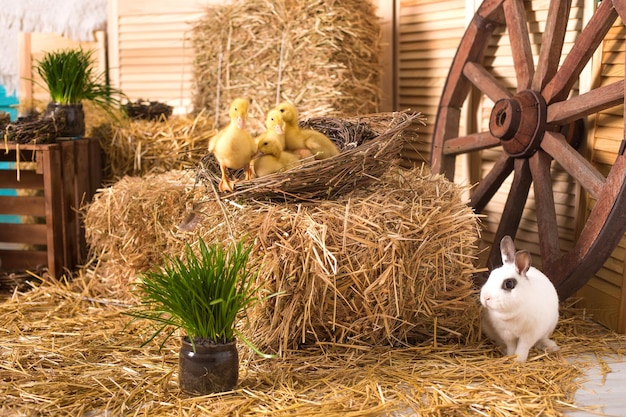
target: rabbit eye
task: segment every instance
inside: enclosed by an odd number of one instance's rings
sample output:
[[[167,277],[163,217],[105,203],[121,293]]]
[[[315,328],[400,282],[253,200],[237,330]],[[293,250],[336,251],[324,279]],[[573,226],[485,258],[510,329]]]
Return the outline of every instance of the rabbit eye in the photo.
[[[517,280],[513,278],[505,279],[502,285],[502,289],[506,290],[510,290],[509,291],[515,288],[517,284]]]

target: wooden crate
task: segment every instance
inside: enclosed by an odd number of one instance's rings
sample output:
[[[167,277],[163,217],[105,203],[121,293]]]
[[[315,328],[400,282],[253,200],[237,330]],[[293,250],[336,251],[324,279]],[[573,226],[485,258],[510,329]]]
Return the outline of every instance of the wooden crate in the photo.
[[[20,223],[0,223],[0,256],[3,270],[20,270],[46,266],[50,276],[58,278],[67,271],[72,271],[86,260],[87,250],[84,235],[84,228],[79,211],[83,204],[89,201],[101,185],[102,177],[102,160],[100,147],[96,139],[84,138],[80,139],[61,139],[51,144],[3,144],[0,153],[0,160],[12,163],[9,169],[0,169],[0,188],[17,190],[17,196],[0,196],[0,214],[20,216]]]

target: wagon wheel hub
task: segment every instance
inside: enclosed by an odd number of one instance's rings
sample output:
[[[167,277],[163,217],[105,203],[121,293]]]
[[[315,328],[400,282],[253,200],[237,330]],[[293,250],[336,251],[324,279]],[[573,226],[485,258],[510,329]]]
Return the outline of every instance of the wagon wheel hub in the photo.
[[[490,115],[489,126],[490,133],[501,141],[502,146],[505,152],[513,158],[528,157],[535,153],[541,142],[546,128],[547,106],[545,101],[541,95],[531,90],[524,90],[512,98],[504,98],[497,101],[494,106]]]

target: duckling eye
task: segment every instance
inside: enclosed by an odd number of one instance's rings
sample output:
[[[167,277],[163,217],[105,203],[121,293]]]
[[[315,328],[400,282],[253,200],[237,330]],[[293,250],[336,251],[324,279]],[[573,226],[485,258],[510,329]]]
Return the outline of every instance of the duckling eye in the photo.
[[[509,291],[515,288],[517,284],[517,280],[514,278],[510,278],[503,281],[502,288],[504,290]]]

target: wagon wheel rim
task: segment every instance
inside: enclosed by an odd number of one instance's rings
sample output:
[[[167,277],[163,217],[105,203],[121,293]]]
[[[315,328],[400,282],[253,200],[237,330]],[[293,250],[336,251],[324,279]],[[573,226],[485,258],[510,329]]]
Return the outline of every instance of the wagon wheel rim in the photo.
[[[494,243],[507,234],[515,238],[531,186],[534,191],[542,269],[555,285],[562,300],[571,296],[598,271],[615,248],[626,231],[626,158],[623,141],[614,164],[607,176],[603,175],[576,149],[585,136],[579,133],[587,116],[624,103],[624,79],[577,96],[568,97],[579,76],[619,15],[626,22],[626,7],[622,1],[602,0],[593,16],[577,37],[572,48],[560,64],[568,16],[571,0],[551,0],[546,25],[536,66],[534,65],[523,0],[485,0],[477,10],[462,39],[453,62],[441,97],[434,128],[431,152],[431,170],[453,180],[456,156],[496,147],[502,147],[502,153],[492,168],[472,190],[469,205],[479,213],[493,197],[507,178],[512,174],[512,183],[495,236]],[[570,251],[561,251],[550,168],[555,160],[597,202]],[[495,29],[506,26],[509,34],[518,89],[513,94],[481,64]],[[462,106],[473,87],[494,102],[489,121],[489,130],[459,136]],[[491,269],[501,263],[498,245],[494,244],[489,252],[487,268]]]

